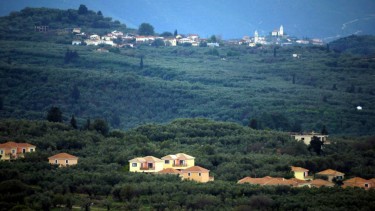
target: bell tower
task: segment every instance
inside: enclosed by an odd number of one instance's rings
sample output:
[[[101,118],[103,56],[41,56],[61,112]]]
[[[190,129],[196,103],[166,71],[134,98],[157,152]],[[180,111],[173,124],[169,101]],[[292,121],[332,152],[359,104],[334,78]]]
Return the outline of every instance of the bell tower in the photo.
[[[279,31],[279,36],[283,36],[284,34],[283,24],[282,26],[281,24]]]

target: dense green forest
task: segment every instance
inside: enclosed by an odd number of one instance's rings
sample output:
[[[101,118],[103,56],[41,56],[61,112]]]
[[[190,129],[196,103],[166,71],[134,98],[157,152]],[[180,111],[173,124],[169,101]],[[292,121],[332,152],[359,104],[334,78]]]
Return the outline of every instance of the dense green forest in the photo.
[[[245,176],[259,177],[269,175],[289,178],[293,176],[290,171],[290,165],[296,165],[310,169],[311,174],[327,168],[333,168],[345,173],[346,178],[357,176],[372,178],[375,173],[375,137],[351,139],[341,138],[332,140],[332,145],[325,145],[324,156],[318,156],[307,150],[307,146],[291,139],[287,133],[255,130],[233,123],[217,122],[205,119],[180,119],[164,125],[149,124],[132,129],[126,132],[114,131],[105,136],[93,130],[77,130],[66,124],[43,121],[5,120],[0,123],[0,142],[11,140],[31,143],[37,146],[37,152],[26,154],[25,159],[20,159],[9,162],[0,162],[0,210],[19,210],[23,209],[46,210],[61,207],[80,209],[88,207],[119,210],[179,210],[183,209],[198,210],[347,210],[373,210],[375,206],[375,191],[356,188],[319,188],[264,187],[235,183]],[[215,181],[204,184],[181,180],[176,176],[170,176],[136,173],[129,173],[128,160],[138,156],[153,155],[159,157],[176,152],[184,152],[196,157],[196,164],[211,170],[210,174],[215,177]],[[48,157],[58,152],[67,152],[79,157],[78,165],[65,168],[57,168],[48,164]]]
[[[236,122],[247,126],[251,120],[256,120],[258,129],[269,129],[287,131],[320,131],[324,124],[331,134],[341,134],[364,135],[373,134],[375,127],[374,107],[375,103],[373,73],[375,66],[372,50],[375,45],[374,38],[370,36],[345,38],[322,47],[310,46],[294,46],[286,47],[262,46],[255,48],[244,46],[225,46],[218,48],[196,47],[163,47],[139,46],[134,49],[109,49],[110,53],[100,53],[95,51],[97,47],[67,45],[74,38],[70,32],[65,34],[37,32],[33,31],[34,26],[45,22],[55,29],[79,26],[88,32],[98,30],[102,33],[112,30],[126,30],[125,26],[90,10],[82,14],[77,10],[64,10],[26,8],[20,12],[15,12],[5,17],[1,17],[0,50],[1,103],[0,117],[7,118],[45,119],[47,110],[54,105],[63,111],[64,120],[68,121],[71,115],[75,115],[80,125],[89,118],[106,118],[112,128],[128,129],[148,122],[165,123],[177,118],[203,117],[215,120]],[[97,26],[95,21],[105,21],[105,26]],[[358,46],[368,46],[362,51],[358,50]],[[299,54],[300,58],[293,58],[291,54]],[[357,111],[356,106],[362,106],[363,110]],[[141,56],[144,64],[140,67]],[[74,14],[72,20],[68,14]]]

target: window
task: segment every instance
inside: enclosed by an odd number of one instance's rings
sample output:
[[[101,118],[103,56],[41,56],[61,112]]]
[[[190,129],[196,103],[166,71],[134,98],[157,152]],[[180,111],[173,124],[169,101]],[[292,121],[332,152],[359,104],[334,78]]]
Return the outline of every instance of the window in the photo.
[[[22,150],[22,153],[26,153],[26,149],[24,147]]]
[[[0,154],[3,154],[3,150],[0,150]]]
[[[365,188],[368,188],[369,186],[369,184],[367,183],[365,183]]]
[[[302,141],[306,140],[304,139],[306,138],[301,138]]]
[[[12,154],[15,154],[17,152],[15,151],[17,150],[13,149],[11,150]]]
[[[137,163],[132,163],[132,167],[137,167]]]
[[[68,164],[68,160],[66,160],[65,163]]]
[[[188,173],[189,178],[191,175],[191,173]]]
[[[165,164],[169,164],[171,162],[169,160],[165,160]]]
[[[199,176],[201,176],[201,173],[199,173]]]
[[[58,160],[56,158],[55,163],[56,164],[58,164]]]
[[[152,169],[153,167],[153,163],[148,163],[148,168]]]
[[[33,152],[35,150],[32,148],[31,147],[30,152]]]

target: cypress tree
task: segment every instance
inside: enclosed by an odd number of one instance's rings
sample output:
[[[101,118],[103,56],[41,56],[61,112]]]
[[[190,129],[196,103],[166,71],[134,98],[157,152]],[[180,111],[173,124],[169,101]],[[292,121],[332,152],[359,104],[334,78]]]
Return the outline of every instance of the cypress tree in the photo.
[[[79,128],[77,127],[77,123],[75,118],[73,114],[70,121],[71,126],[75,129]]]
[[[143,57],[142,55],[140,62],[140,69],[143,69],[144,64],[143,61]]]

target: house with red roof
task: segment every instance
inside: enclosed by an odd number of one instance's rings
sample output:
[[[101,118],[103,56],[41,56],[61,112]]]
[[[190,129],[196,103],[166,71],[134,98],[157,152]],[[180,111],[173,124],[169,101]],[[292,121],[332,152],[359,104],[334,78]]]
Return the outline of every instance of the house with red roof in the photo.
[[[246,177],[238,181],[238,184],[244,184],[246,183],[256,185],[267,186],[280,186],[301,187],[306,187],[304,186],[313,187],[321,187],[325,186],[328,187],[332,187],[335,185],[331,182],[319,179],[309,181],[301,180],[294,178],[288,179],[276,177],[264,176],[266,177],[260,178],[256,178]]]
[[[137,172],[154,173],[159,172],[164,169],[164,161],[160,159],[153,156],[147,156],[145,157],[137,157],[133,159],[129,160],[129,171],[132,172]]]
[[[54,155],[48,158],[49,159],[49,163],[55,165],[59,165],[59,167],[64,167],[72,165],[76,165],[78,162],[78,157],[72,155],[67,153],[60,153],[55,155]]]
[[[215,180],[214,179],[214,178],[209,176],[209,170],[199,166],[193,166],[186,169],[181,170],[183,180],[192,180],[203,183],[204,183]]]
[[[36,148],[37,147],[28,143],[18,143],[10,141],[5,143],[0,144],[0,160],[8,160],[20,158],[23,158],[25,153],[34,152],[35,152]]]
[[[189,155],[184,153],[179,153],[172,155],[168,155],[161,158],[164,162],[164,168],[170,168],[182,170],[180,169],[186,169],[195,165],[195,157]]]
[[[329,179],[327,180],[331,182],[334,180],[332,179],[339,180],[343,180],[345,174],[341,172],[339,172],[335,170],[330,169],[326,169],[326,170],[316,173],[316,175],[326,176]]]
[[[295,179],[297,178],[288,179],[276,177],[264,176],[266,177],[260,178],[256,178],[246,177],[238,181],[238,184],[244,184],[246,183],[256,185],[267,186],[265,185],[272,186],[287,186],[296,187],[309,186],[309,182],[307,182],[303,180]]]
[[[308,176],[308,171],[310,170],[303,168],[299,167],[291,166],[291,171],[294,172],[294,176],[296,179],[303,180],[311,180],[312,178],[313,177]]]
[[[363,188],[367,190],[373,188],[375,188],[375,178],[373,178],[369,180],[364,179],[359,177],[355,177],[344,181],[342,182],[344,183],[342,187],[344,188],[349,187],[358,187]]]
[[[167,168],[162,170],[158,172],[157,173],[157,174],[161,174],[174,175],[180,175],[182,174],[181,171],[171,168]]]

